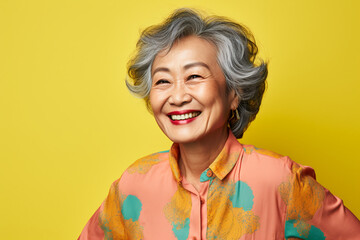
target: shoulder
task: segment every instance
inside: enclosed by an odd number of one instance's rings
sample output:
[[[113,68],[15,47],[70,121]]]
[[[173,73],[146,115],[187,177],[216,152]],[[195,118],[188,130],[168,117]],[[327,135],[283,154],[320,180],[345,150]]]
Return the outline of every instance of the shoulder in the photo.
[[[268,150],[257,148],[251,145],[244,145],[244,154],[242,166],[244,172],[248,177],[257,182],[262,184],[262,186],[271,188],[280,192],[283,199],[291,191],[295,191],[301,192],[301,189],[293,189],[298,186],[305,187],[315,190],[312,192],[322,193],[322,188],[316,181],[316,176],[313,168],[299,164],[288,157]]]
[[[266,185],[272,185],[276,186],[287,180],[296,173],[306,174],[315,178],[315,174],[313,169],[309,167],[300,165],[294,161],[287,156],[268,150],[256,147],[252,145],[243,145],[243,149],[244,153],[242,159],[241,167],[245,175],[249,175],[250,178],[255,178],[252,176],[256,176],[256,181],[262,182]]]
[[[128,167],[121,175],[119,183],[119,187],[123,189],[132,189],[132,191],[139,190],[139,191],[144,188],[148,188],[151,184],[153,186],[157,185],[165,179],[169,179],[172,175],[171,168],[169,162],[169,151],[162,151],[145,156],[137,160]]]
[[[112,183],[112,186],[118,186],[121,182],[126,181],[133,176],[142,175],[146,175],[147,173],[158,165],[162,165],[167,163],[169,151],[160,151],[140,158],[135,161],[123,172],[121,176]]]
[[[162,151],[145,156],[137,160],[130,165],[112,185],[113,190],[117,191],[124,195],[139,195],[139,193],[144,193],[148,192],[152,190],[156,187],[165,179],[169,179],[171,175],[171,170],[169,162],[169,155],[168,151]]]
[[[151,169],[157,165],[166,164],[168,163],[169,155],[169,151],[162,151],[160,152],[154,153],[143,157],[137,160],[132,164],[128,167],[125,173],[133,174],[135,173],[144,174],[148,173]]]
[[[243,161],[249,164],[257,165],[258,168],[262,169],[266,169],[267,172],[273,172],[277,174],[291,175],[294,174],[308,175],[315,178],[315,174],[314,169],[308,166],[305,166],[294,161],[288,156],[283,155],[272,151],[256,147],[252,145],[242,145],[244,153]]]
[[[279,159],[284,157],[284,156],[278,153],[268,150],[256,147],[257,146],[243,144],[242,146],[245,154],[252,157],[259,157],[268,158]]]
[[[243,152],[244,150],[243,161],[245,166],[249,165],[268,172],[273,172],[279,174],[283,173],[286,174],[290,173],[292,166],[294,162],[287,156],[268,150],[256,147],[252,145],[243,145]]]

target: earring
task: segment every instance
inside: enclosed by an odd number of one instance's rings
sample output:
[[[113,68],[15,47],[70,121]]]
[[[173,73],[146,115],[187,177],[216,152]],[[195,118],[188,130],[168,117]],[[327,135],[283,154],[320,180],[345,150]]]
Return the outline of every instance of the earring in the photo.
[[[236,120],[239,120],[240,118],[240,116],[237,108],[236,107],[235,114]]]

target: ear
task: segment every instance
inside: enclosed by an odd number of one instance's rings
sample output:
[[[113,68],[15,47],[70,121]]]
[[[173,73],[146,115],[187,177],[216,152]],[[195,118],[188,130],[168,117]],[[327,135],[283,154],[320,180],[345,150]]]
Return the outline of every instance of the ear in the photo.
[[[229,93],[229,102],[230,108],[231,110],[235,110],[238,106],[240,101],[239,96],[236,94],[234,89],[231,89]]]

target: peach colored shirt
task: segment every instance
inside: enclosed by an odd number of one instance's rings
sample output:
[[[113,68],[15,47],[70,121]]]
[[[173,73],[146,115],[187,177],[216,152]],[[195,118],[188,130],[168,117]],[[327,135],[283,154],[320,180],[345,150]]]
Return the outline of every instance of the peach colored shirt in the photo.
[[[284,156],[248,145],[241,145],[230,131],[228,140],[221,152],[207,170],[203,172],[200,179],[201,185],[199,192],[181,176],[178,165],[179,153],[178,144],[173,144],[170,151],[153,154],[138,160],[127,169],[120,178],[112,184],[108,196],[86,225],[79,238],[80,240],[121,239],[145,239],[168,240],[204,239],[229,240],[262,239],[267,240],[291,238],[292,237],[311,240],[360,239],[360,221],[344,206],[342,201],[316,182],[313,169],[296,163]]]

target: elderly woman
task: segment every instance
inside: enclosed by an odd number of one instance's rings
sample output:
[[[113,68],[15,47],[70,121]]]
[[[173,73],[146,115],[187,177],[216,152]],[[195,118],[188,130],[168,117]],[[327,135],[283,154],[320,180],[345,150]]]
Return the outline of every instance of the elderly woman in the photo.
[[[108,196],[86,225],[79,239],[158,239],[162,240],[213,239],[360,239],[360,222],[343,204],[341,200],[317,183],[313,169],[298,164],[284,156],[248,145],[242,145],[238,141],[259,110],[267,76],[267,65],[259,60],[259,65],[254,64],[257,48],[253,37],[245,27],[221,17],[203,17],[193,10],[182,9],[177,11],[163,23],[144,30],[137,45],[137,54],[130,62],[128,71],[132,82],[126,82],[130,91],[142,97],[153,114],[160,128],[173,143],[169,151],[155,153],[138,160],[126,170],[120,178],[112,184]]]

